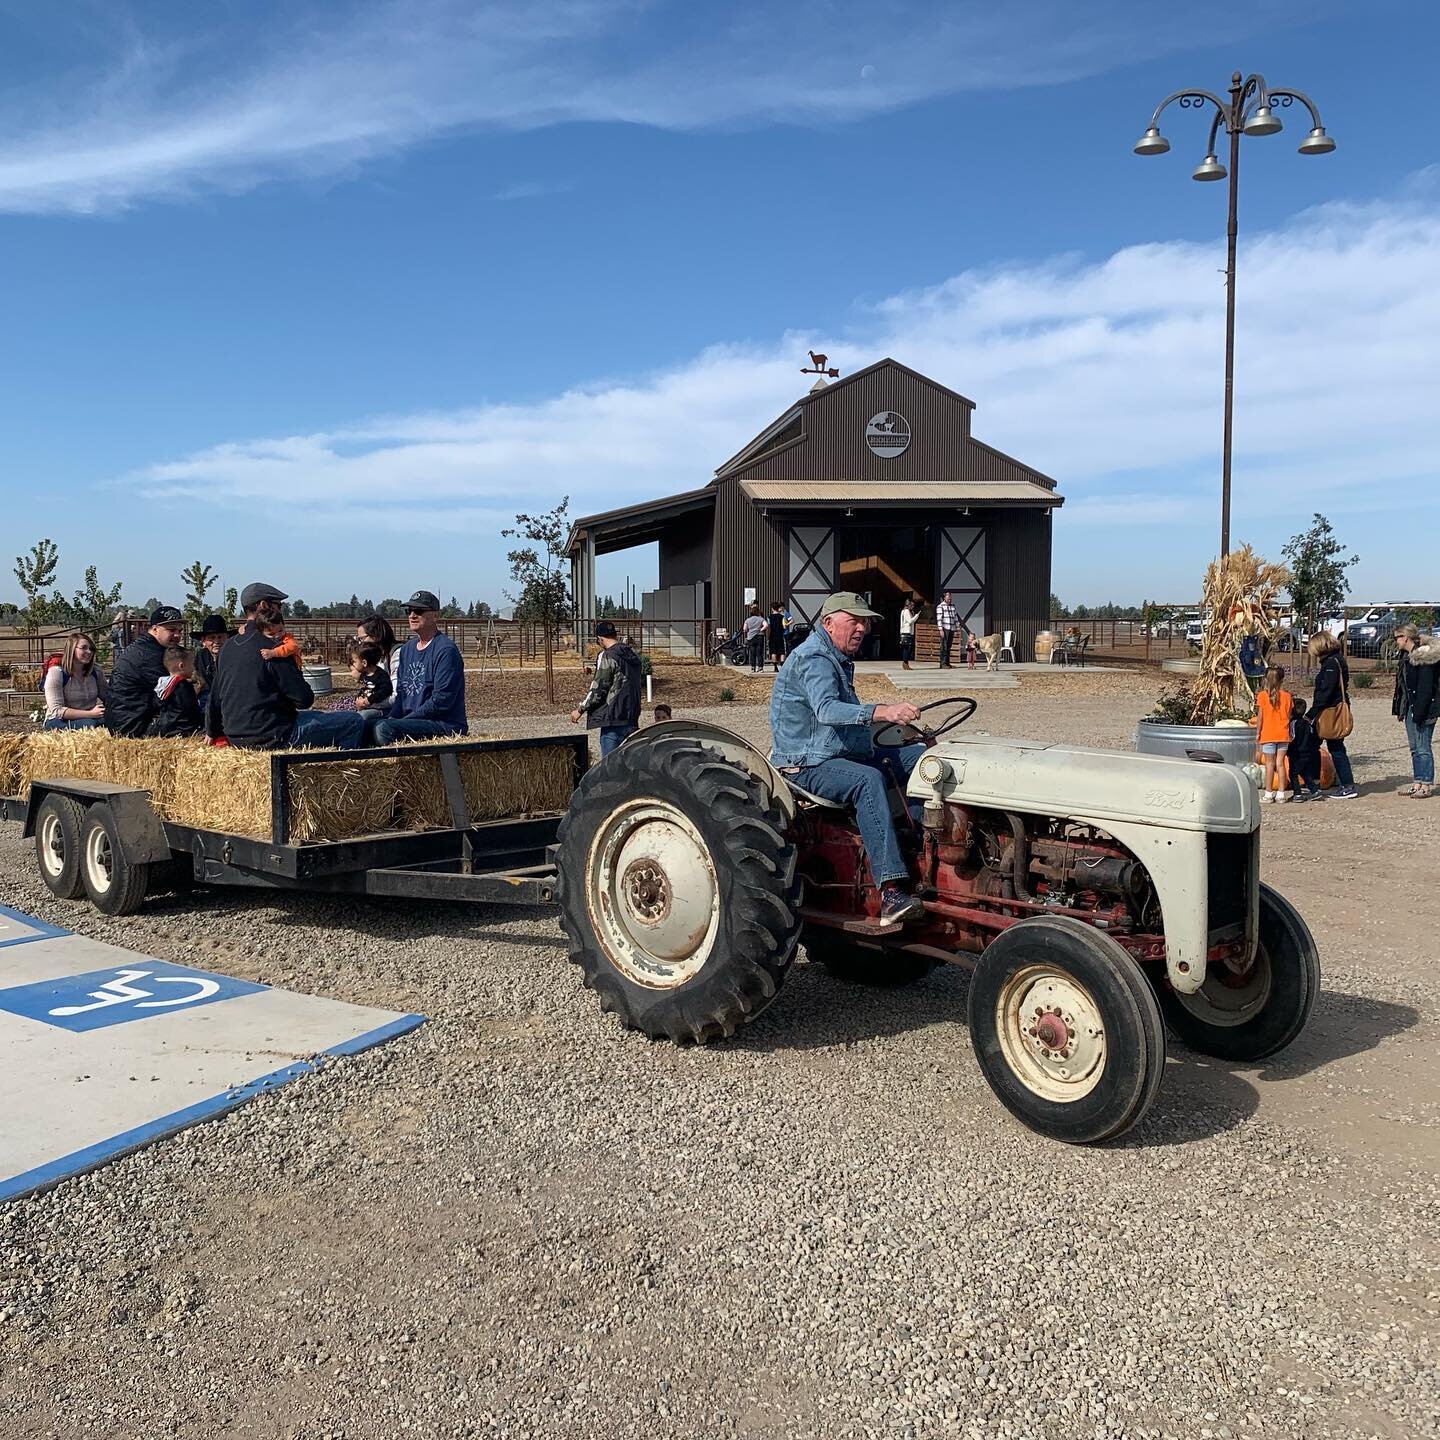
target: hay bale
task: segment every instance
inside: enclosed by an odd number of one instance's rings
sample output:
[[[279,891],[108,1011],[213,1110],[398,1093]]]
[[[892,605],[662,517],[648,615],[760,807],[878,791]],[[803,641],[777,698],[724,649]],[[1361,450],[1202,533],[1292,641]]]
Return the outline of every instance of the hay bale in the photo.
[[[44,673],[42,669],[21,669],[17,668],[12,671],[11,678],[12,687],[16,692],[31,693],[37,693],[41,690]]]
[[[538,812],[564,810],[573,787],[573,752],[565,746],[539,746],[513,750],[461,752],[458,758],[461,777],[472,820],[485,821]],[[438,756],[407,753],[396,761],[402,823],[409,829],[448,828],[452,822]],[[404,751],[417,753],[438,742],[420,741],[402,746]]]
[[[46,731],[27,737],[19,772],[19,790],[24,795],[33,780],[68,778],[107,781],[148,791],[156,808],[164,815],[175,788],[177,760],[184,754],[202,747],[199,738],[119,739],[96,727],[87,729]]]
[[[185,756],[177,766],[176,781],[165,818],[193,827],[268,839],[272,834],[271,752],[227,747],[216,749],[203,747]],[[377,759],[297,767],[287,772],[290,791],[289,844],[348,839],[389,830],[396,799],[395,760]]]
[[[0,734],[0,795],[17,795],[20,791],[20,776],[23,754],[30,736],[22,734]]]

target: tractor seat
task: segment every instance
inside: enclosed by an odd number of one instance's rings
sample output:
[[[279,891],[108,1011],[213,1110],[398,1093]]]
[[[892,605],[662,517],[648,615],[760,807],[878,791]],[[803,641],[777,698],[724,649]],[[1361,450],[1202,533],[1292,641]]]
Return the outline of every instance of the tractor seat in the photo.
[[[798,799],[806,804],[818,808],[835,811],[844,814],[853,814],[853,809],[850,805],[826,799],[806,790],[787,778],[787,785],[792,794]]]

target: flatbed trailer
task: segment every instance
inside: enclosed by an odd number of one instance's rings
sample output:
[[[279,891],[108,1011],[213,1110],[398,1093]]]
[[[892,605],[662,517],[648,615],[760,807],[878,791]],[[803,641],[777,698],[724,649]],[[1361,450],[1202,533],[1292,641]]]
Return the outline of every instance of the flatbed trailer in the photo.
[[[149,892],[195,884],[383,896],[491,904],[550,904],[556,895],[554,849],[563,809],[482,821],[473,820],[458,762],[467,753],[563,746],[572,752],[571,789],[589,765],[587,736],[574,734],[523,739],[456,741],[424,746],[423,755],[437,760],[451,818],[449,827],[385,832],[336,841],[290,842],[290,773],[300,767],[396,758],[395,748],[271,753],[271,833],[265,839],[165,821],[151,805],[149,791],[106,781],[61,777],[34,780],[26,798],[0,797],[0,819],[22,824],[25,836],[35,838],[40,877],[59,898],[87,897],[105,914],[125,914],[137,909]]]

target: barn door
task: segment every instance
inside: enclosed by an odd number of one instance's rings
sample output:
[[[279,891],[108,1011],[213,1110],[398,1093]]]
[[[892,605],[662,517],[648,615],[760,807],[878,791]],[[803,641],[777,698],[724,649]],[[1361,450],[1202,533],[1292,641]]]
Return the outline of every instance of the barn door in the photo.
[[[834,589],[836,548],[834,527],[824,526],[791,526],[787,534],[787,604],[794,621],[814,626],[818,621],[819,611],[824,600]]]
[[[977,526],[951,526],[940,529],[938,595],[946,590],[951,591],[960,626],[978,634],[987,634],[987,615],[985,561],[985,529]]]

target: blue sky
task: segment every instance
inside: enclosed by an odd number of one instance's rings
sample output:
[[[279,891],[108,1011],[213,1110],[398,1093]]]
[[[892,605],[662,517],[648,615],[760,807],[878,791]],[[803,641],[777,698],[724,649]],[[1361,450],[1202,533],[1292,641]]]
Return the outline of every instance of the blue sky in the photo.
[[[134,595],[179,596],[179,569],[199,556],[236,586],[261,575],[312,601],[416,588],[503,602],[507,520],[569,494],[579,513],[693,487],[800,393],[805,348],[825,349],[846,372],[890,352],[976,400],[975,434],[1056,476],[1069,500],[1055,527],[1055,587],[1069,601],[1192,596],[1218,530],[1225,186],[1191,183],[1205,122],[1170,109],[1171,155],[1142,161],[1130,151],[1158,99],[1184,84],[1222,89],[1236,65],[1311,93],[1340,148],[1328,158],[1298,157],[1299,114],[1279,137],[1243,141],[1234,535],[1273,553],[1320,508],[1359,554],[1357,594],[1433,598],[1440,267],[1440,184],[1430,76],[1440,23],[1422,3],[1248,5],[1243,16],[1134,4],[867,4],[836,0],[703,7],[655,0],[340,5],[0,3],[0,477],[4,558],[47,534],[59,542],[67,591],[91,562]],[[653,556],[638,551],[604,563],[600,586],[653,579]]]

